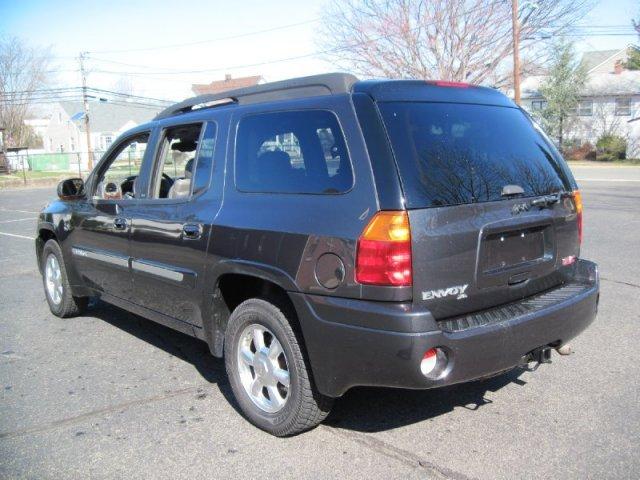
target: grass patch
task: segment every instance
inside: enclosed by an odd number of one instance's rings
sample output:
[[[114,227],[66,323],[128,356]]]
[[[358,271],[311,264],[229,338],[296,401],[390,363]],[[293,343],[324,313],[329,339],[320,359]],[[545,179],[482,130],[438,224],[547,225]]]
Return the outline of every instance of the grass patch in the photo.
[[[23,176],[23,171],[17,171],[10,174],[0,174],[0,181],[5,180],[22,180],[26,176],[27,180],[33,179],[50,178],[67,178],[75,174],[77,177],[77,172],[53,172],[31,171],[26,171]]]
[[[637,159],[627,159],[608,161],[586,160],[567,160],[569,164],[575,163],[578,164],[586,164],[594,166],[640,166],[640,159],[636,158]]]

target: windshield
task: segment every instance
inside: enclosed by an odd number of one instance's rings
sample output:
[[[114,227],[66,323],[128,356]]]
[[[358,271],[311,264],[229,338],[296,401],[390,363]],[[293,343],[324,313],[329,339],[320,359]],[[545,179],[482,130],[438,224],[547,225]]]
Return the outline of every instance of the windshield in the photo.
[[[516,108],[469,104],[388,102],[379,104],[397,161],[408,208],[422,208],[493,201],[509,198],[505,193],[514,189],[503,190],[506,185],[520,186],[525,197],[537,196],[569,190],[570,185],[549,143],[545,141],[522,112]]]

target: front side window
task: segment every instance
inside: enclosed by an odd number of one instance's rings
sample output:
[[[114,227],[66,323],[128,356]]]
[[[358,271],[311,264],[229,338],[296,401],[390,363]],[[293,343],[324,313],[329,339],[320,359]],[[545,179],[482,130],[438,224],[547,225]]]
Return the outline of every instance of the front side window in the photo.
[[[248,192],[297,193],[320,194],[336,194],[348,191],[353,183],[353,175],[344,138],[336,117],[332,112],[317,110],[307,110],[257,114],[246,116],[240,121],[236,140],[236,185],[239,190]]]
[[[631,115],[631,99],[627,97],[617,97],[615,100],[615,115],[620,116],[627,116]]]
[[[165,129],[154,171],[152,186],[149,198],[156,199],[177,199],[189,197],[191,193],[191,184],[193,176],[196,155],[202,124],[192,124],[173,127]]]
[[[101,171],[93,197],[95,199],[117,200],[124,198],[133,198],[134,188],[134,183],[139,175],[149,138],[149,133],[144,133],[123,142],[112,155],[107,167]]]

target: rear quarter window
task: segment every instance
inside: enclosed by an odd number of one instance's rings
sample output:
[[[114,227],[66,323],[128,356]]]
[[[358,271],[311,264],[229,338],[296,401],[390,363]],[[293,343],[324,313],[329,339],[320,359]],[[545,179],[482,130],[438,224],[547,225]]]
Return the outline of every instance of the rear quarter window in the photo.
[[[503,200],[502,190],[505,185],[518,185],[523,188],[525,198],[567,190],[571,188],[560,164],[559,156],[534,128],[529,119],[517,108],[469,104],[389,102],[380,104],[381,113],[389,135],[409,208],[433,207]]]
[[[329,194],[337,194],[347,192],[353,185],[353,175],[345,141],[336,116],[332,112],[321,110],[306,110],[265,113],[248,115],[240,120],[236,136],[235,178],[236,186],[240,191],[251,192]]]

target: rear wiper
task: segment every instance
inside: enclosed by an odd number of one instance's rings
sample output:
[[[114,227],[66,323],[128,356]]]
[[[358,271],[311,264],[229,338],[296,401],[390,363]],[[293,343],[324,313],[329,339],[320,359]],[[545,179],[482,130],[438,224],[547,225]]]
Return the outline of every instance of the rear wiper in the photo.
[[[531,206],[541,208],[545,208],[560,202],[561,194],[553,194],[549,195],[546,195],[531,201]]]
[[[524,190],[520,185],[514,184],[507,184],[502,187],[501,197],[509,197],[518,195],[522,195],[524,194]]]

